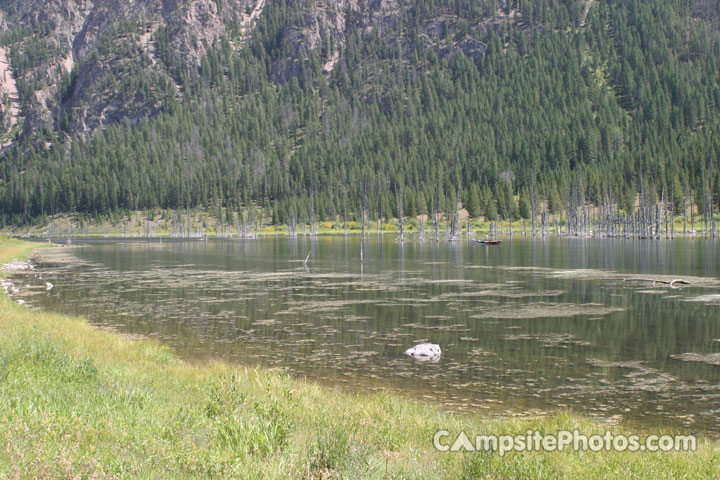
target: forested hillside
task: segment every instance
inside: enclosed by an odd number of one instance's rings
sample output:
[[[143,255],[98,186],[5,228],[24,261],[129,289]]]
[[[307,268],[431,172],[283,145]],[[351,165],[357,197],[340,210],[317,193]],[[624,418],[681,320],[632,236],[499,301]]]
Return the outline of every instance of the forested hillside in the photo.
[[[364,209],[370,219],[450,212],[460,200],[472,215],[506,219],[556,213],[586,204],[630,212],[640,205],[666,201],[674,214],[693,204],[701,214],[717,208],[720,197],[720,45],[717,3],[702,0],[517,0],[421,0],[214,2],[189,34],[186,10],[195,2],[144,2],[158,7],[107,13],[113,21],[97,21],[96,37],[79,48],[73,40],[66,49],[51,25],[39,32],[44,2],[1,1],[3,40],[16,76],[24,124],[0,156],[0,224],[18,224],[62,212],[82,212],[94,215],[153,208],[176,209],[211,207],[234,213],[250,206],[264,207],[276,223],[358,216]],[[68,72],[61,73],[70,52],[74,62]]]

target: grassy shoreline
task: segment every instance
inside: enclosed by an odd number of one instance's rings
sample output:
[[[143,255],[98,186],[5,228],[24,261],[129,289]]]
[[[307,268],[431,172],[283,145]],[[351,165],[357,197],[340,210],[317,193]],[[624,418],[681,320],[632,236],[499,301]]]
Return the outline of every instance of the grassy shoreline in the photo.
[[[393,395],[341,393],[264,369],[251,369],[219,363],[192,365],[182,361],[169,349],[151,340],[134,340],[90,326],[84,319],[31,310],[0,294],[0,437],[0,478],[136,478],[522,478],[717,478],[720,474],[720,443],[701,438],[697,453],[551,452],[514,453],[501,457],[494,453],[438,453],[431,444],[436,430],[477,434],[523,434],[530,429],[550,433],[577,428],[586,435],[612,430],[623,433],[623,427],[610,427],[562,411],[545,419],[501,419],[455,414]],[[38,245],[0,237],[0,265],[29,257]]]

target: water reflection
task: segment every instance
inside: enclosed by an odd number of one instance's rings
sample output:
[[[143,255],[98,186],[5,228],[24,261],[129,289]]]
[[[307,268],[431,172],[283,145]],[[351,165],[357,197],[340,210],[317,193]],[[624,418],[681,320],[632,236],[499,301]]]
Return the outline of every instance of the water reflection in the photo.
[[[278,367],[334,385],[361,390],[391,389],[457,409],[477,408],[505,414],[523,414],[567,407],[589,415],[654,425],[679,426],[720,434],[716,419],[720,408],[720,342],[720,284],[709,277],[718,277],[718,244],[706,241],[643,242],[624,240],[514,240],[498,248],[468,244],[404,243],[372,238],[365,242],[365,261],[361,268],[359,238],[324,237],[316,239],[266,239],[243,241],[101,243],[45,252],[34,277],[23,279],[38,292],[46,280],[56,285],[51,292],[26,297],[29,304],[85,316],[95,323],[129,333],[151,336],[169,343],[187,358],[222,358],[230,361]],[[441,344],[444,354],[438,363],[419,363],[401,353],[411,345],[426,341]],[[690,287],[675,289],[641,279],[655,275],[681,276],[693,280]]]

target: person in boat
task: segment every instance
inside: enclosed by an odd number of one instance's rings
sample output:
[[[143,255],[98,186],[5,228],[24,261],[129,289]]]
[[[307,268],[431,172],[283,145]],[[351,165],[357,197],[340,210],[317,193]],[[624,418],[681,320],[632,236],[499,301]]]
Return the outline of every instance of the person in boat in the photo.
[[[488,234],[485,234],[485,242],[488,242],[489,240]]]

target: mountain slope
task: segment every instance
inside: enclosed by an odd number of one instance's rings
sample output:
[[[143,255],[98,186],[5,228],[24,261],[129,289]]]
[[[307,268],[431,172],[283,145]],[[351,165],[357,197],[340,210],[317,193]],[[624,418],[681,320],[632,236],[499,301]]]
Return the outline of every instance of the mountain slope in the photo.
[[[3,1],[4,24],[3,43],[11,50],[17,81],[21,86],[21,101],[29,119],[24,134],[31,135],[33,131],[44,127],[74,135],[86,135],[103,126],[125,120],[135,123],[144,116],[158,113],[179,94],[170,66],[159,60],[157,46],[160,25],[170,54],[180,63],[198,66],[207,49],[219,38],[230,36],[242,41],[243,27],[248,30],[259,11],[250,20],[245,12],[259,6],[250,0],[238,2],[192,1],[147,1],[135,0],[120,2],[105,0],[77,1]]]
[[[16,1],[4,1],[3,14],[10,20],[4,24],[3,43],[12,51],[17,77],[23,88],[22,104],[35,122],[29,124],[25,134],[39,128],[38,121],[73,135],[91,133],[100,127],[127,119],[134,123],[143,116],[156,114],[171,102],[171,97],[183,98],[179,88],[184,74],[195,74],[208,49],[221,39],[226,40],[235,52],[245,48],[265,8],[266,0],[133,1],[118,3],[110,0],[72,1]],[[411,4],[393,1],[360,2],[342,1],[319,1],[308,6],[303,2],[278,2],[266,21],[261,35],[274,28],[274,38],[265,38],[263,44],[271,43],[272,51],[264,52],[272,58],[272,81],[283,82],[302,73],[302,59],[317,50],[326,75],[333,70],[345,41],[348,20],[366,31],[395,29]],[[442,14],[439,18],[428,18],[421,41],[430,47],[446,29],[449,19]],[[468,39],[456,43],[465,52],[475,56],[482,53],[484,46],[476,40]],[[502,11],[498,14],[485,8],[483,16],[475,15],[477,23],[484,17],[495,17],[496,27],[508,16]]]
[[[5,0],[0,5],[4,17],[2,43],[9,50],[24,123],[23,132],[3,155],[0,195],[5,224],[69,210],[97,214],[145,208],[224,207],[233,212],[252,205],[265,207],[277,222],[358,214],[364,208],[372,218],[451,210],[458,199],[471,206],[471,214],[510,218],[523,214],[515,203],[517,194],[556,212],[578,203],[571,198],[632,210],[637,191],[652,199],[672,198],[676,211],[687,198],[707,211],[717,204],[719,181],[715,160],[720,152],[713,135],[719,119],[717,7],[707,2],[628,0],[621,1],[527,0],[523,2],[398,0],[349,1],[129,1],[52,2]]]

